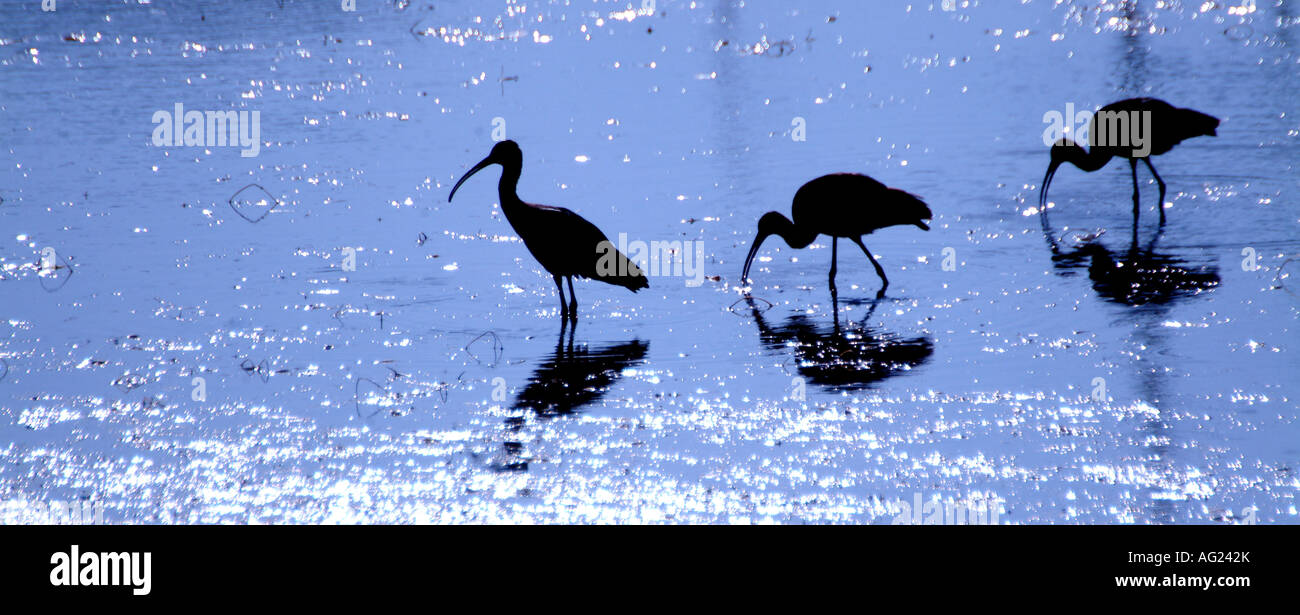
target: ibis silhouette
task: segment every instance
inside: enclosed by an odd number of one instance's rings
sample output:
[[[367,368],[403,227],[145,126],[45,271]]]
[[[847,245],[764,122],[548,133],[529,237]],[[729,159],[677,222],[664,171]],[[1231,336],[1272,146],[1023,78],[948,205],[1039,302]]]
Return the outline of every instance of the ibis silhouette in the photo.
[[[1042,185],[1039,204],[1041,208],[1046,206],[1049,185],[1060,165],[1067,162],[1086,172],[1099,170],[1115,157],[1128,158],[1134,187],[1133,202],[1135,217],[1139,209],[1139,191],[1137,179],[1137,164],[1140,159],[1151,172],[1159,188],[1159,211],[1161,224],[1165,222],[1164,204],[1166,185],[1150,161],[1150,157],[1166,153],[1182,141],[1199,136],[1215,136],[1220,120],[1195,110],[1175,107],[1162,100],[1151,98],[1132,98],[1112,103],[1101,108],[1090,121],[1088,133],[1090,145],[1089,151],[1069,139],[1058,140],[1050,150],[1051,160]],[[1134,142],[1133,133],[1150,141],[1139,144]]]
[[[486,167],[496,163],[503,168],[498,187],[502,211],[531,254],[554,279],[561,303],[561,316],[576,321],[578,308],[573,286],[573,277],[587,278],[627,288],[633,292],[649,287],[648,280],[638,266],[617,250],[600,229],[569,209],[523,202],[517,195],[517,184],[522,170],[522,151],[514,141],[507,140],[496,143],[488,156],[471,168],[454,186],[448,198],[450,203],[458,189],[467,179]],[[566,305],[561,278],[568,281],[570,302]]]
[[[792,248],[801,249],[809,245],[821,234],[832,237],[832,262],[829,274],[829,282],[832,293],[836,293],[837,243],[839,238],[848,238],[858,245],[870,260],[882,282],[878,295],[882,297],[889,282],[884,270],[862,241],[861,236],[882,228],[897,225],[913,225],[928,231],[929,227],[924,221],[933,218],[930,209],[919,197],[898,189],[890,188],[867,176],[854,173],[837,173],[823,176],[810,181],[800,188],[793,199],[792,210],[793,221],[776,211],[767,212],[758,220],[758,232],[747,257],[741,279],[742,284],[748,281],[751,264],[764,240],[771,235],[778,235]]]

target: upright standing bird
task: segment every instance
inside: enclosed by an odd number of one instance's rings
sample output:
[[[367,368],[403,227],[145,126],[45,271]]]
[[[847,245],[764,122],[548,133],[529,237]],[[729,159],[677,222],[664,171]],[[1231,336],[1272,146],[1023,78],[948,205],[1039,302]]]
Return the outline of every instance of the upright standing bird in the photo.
[[[838,237],[848,238],[858,245],[870,260],[883,284],[877,296],[882,296],[889,283],[883,269],[861,240],[861,236],[882,228],[895,225],[914,225],[928,232],[929,227],[924,221],[932,218],[931,211],[920,198],[901,190],[890,188],[867,176],[854,173],[837,173],[820,177],[806,183],[797,191],[792,204],[793,222],[777,211],[766,212],[758,221],[758,232],[747,257],[741,279],[742,283],[747,282],[751,264],[762,242],[771,235],[781,236],[791,248],[801,249],[813,242],[819,234],[832,236],[832,263],[829,274],[830,288],[835,293]]]
[[[561,302],[561,316],[577,321],[577,304],[572,282],[574,276],[593,279],[627,288],[633,292],[649,287],[648,280],[639,267],[616,249],[603,232],[590,222],[568,209],[527,203],[519,198],[516,191],[522,167],[522,151],[514,141],[506,140],[496,144],[488,156],[473,167],[456,183],[448,198],[450,203],[457,190],[468,178],[489,165],[498,164],[503,168],[498,188],[501,207],[507,219],[535,259],[553,276]],[[568,278],[570,304],[565,303],[561,278]]]
[[[1159,212],[1161,224],[1165,222],[1164,203],[1166,185],[1156,171],[1149,158],[1167,152],[1184,140],[1198,136],[1215,136],[1220,119],[1194,110],[1175,107],[1162,100],[1151,98],[1136,98],[1119,101],[1102,107],[1089,122],[1089,151],[1068,139],[1061,139],[1051,147],[1051,162],[1044,178],[1040,196],[1040,208],[1046,205],[1049,185],[1058,167],[1066,161],[1089,173],[1104,167],[1112,157],[1128,158],[1134,186],[1133,199],[1135,220],[1139,210],[1139,190],[1137,180],[1137,163],[1139,159],[1146,164],[1158,184],[1160,200]],[[1149,139],[1148,143],[1136,144],[1129,136],[1135,132]]]

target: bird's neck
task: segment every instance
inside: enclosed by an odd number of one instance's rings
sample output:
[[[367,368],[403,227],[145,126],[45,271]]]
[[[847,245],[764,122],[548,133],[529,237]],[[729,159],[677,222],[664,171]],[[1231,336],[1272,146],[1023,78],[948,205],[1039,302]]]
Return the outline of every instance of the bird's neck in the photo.
[[[514,208],[523,204],[517,194],[517,186],[521,173],[521,167],[512,165],[503,165],[503,168],[498,187],[500,201],[503,209]]]
[[[1086,172],[1091,172],[1101,169],[1112,157],[1112,155],[1096,148],[1089,150],[1085,150],[1080,146],[1076,146],[1072,156],[1067,160],[1077,167]]]
[[[782,216],[782,222],[773,233],[780,237],[792,248],[801,249],[812,243],[817,238],[817,233],[812,231],[806,230],[797,226],[792,222]]]

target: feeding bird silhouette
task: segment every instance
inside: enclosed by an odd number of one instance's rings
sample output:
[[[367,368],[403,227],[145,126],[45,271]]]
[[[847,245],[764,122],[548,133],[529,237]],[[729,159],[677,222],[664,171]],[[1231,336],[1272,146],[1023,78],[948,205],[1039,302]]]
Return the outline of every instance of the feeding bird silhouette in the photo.
[[[868,176],[854,173],[839,173],[822,176],[808,182],[797,191],[792,204],[792,220],[773,210],[765,214],[758,220],[758,232],[747,257],[741,279],[742,284],[749,280],[750,267],[764,240],[773,235],[781,237],[792,248],[801,249],[809,245],[821,234],[832,237],[832,261],[828,280],[832,291],[836,293],[837,243],[839,238],[846,238],[858,245],[870,260],[882,282],[878,295],[882,297],[889,282],[884,270],[862,241],[861,236],[882,228],[898,225],[914,225],[928,232],[929,227],[924,221],[932,219],[931,211],[921,199],[904,191],[888,187]]]
[[[604,233],[592,223],[566,208],[526,203],[517,196],[517,185],[522,169],[522,151],[514,141],[508,140],[496,143],[488,156],[474,166],[455,184],[448,198],[450,203],[458,189],[467,179],[488,166],[496,164],[503,168],[498,187],[502,211],[531,254],[554,279],[561,302],[561,316],[577,320],[577,303],[573,287],[573,277],[587,278],[626,288],[634,292],[649,287],[648,279],[636,264],[615,249]],[[561,279],[567,279],[570,302],[566,304]]]
[[[1137,163],[1140,159],[1151,172],[1158,185],[1160,202],[1158,207],[1161,224],[1165,221],[1164,204],[1166,185],[1151,162],[1149,157],[1164,154],[1183,141],[1198,136],[1216,136],[1219,119],[1195,110],[1175,107],[1162,100],[1151,98],[1132,98],[1112,103],[1101,108],[1089,122],[1088,135],[1090,149],[1086,150],[1072,140],[1060,139],[1051,148],[1051,160],[1042,184],[1039,204],[1041,208],[1046,206],[1049,186],[1058,168],[1067,162],[1086,172],[1099,170],[1115,157],[1125,158],[1129,161],[1134,188],[1133,196],[1134,214],[1138,212],[1140,203],[1137,176]],[[1129,128],[1133,132],[1145,130],[1146,143],[1134,144],[1121,128]],[[1099,117],[1108,124],[1099,125]]]

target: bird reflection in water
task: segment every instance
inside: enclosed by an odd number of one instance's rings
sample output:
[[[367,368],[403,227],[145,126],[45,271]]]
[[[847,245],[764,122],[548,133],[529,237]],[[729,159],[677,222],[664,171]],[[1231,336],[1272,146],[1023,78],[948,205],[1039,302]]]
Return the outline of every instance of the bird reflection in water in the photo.
[[[1040,215],[1044,234],[1052,254],[1053,265],[1058,271],[1067,274],[1086,265],[1093,289],[1104,299],[1119,304],[1134,306],[1167,304],[1177,299],[1210,290],[1221,284],[1217,268],[1208,265],[1196,267],[1187,266],[1183,260],[1170,255],[1157,252],[1156,245],[1163,233],[1162,226],[1145,246],[1139,245],[1136,216],[1129,248],[1125,251],[1106,249],[1098,239],[1100,233],[1081,238],[1077,247],[1065,249],[1050,226],[1047,211],[1042,209]]]
[[[792,315],[780,327],[769,324],[751,296],[746,295],[745,299],[758,326],[762,343],[774,352],[792,348],[796,354],[798,372],[810,382],[831,390],[855,390],[868,388],[871,384],[919,366],[928,360],[933,352],[933,341],[925,336],[908,338],[867,326],[882,298],[869,301],[868,312],[859,325],[851,322],[842,328],[838,314],[838,298],[832,294],[833,325],[829,330],[814,323],[804,314]]]
[[[1107,250],[1099,240],[1099,232],[1074,241],[1077,247],[1063,248],[1043,209],[1040,213],[1044,234],[1052,253],[1053,266],[1060,275],[1067,277],[1086,266],[1092,287],[1103,300],[1123,307],[1119,317],[1130,322],[1134,342],[1150,350],[1133,359],[1132,370],[1136,377],[1132,390],[1126,393],[1156,409],[1156,413],[1140,415],[1140,425],[1134,438],[1147,476],[1160,477],[1143,487],[1148,505],[1144,515],[1153,522],[1172,523],[1182,518],[1174,500],[1159,496],[1179,487],[1173,479],[1178,473],[1176,455],[1182,447],[1175,444],[1175,431],[1168,414],[1158,411],[1166,406],[1165,390],[1171,366],[1168,360],[1170,330],[1160,325],[1177,302],[1216,288],[1221,283],[1217,269],[1210,265],[1194,267],[1175,257],[1157,252],[1156,245],[1163,233],[1163,224],[1145,247],[1139,244],[1136,214],[1128,250]]]
[[[592,348],[585,344],[575,346],[576,323],[569,329],[566,343],[566,327],[562,320],[560,335],[554,352],[535,369],[527,384],[517,396],[511,410],[519,414],[506,420],[506,427],[511,432],[522,431],[528,412],[539,418],[551,418],[571,414],[597,401],[607,394],[626,369],[643,362],[648,351],[648,342],[634,340]],[[516,440],[504,442],[503,457],[491,465],[501,471],[522,471],[528,469],[522,443]]]
[[[584,344],[574,347],[575,326],[570,330],[566,347],[563,325],[553,356],[537,367],[525,388],[520,392],[513,407],[516,410],[531,410],[539,416],[550,417],[569,414],[602,398],[625,369],[643,361],[648,349],[648,343],[637,340],[603,346],[593,349]]]

